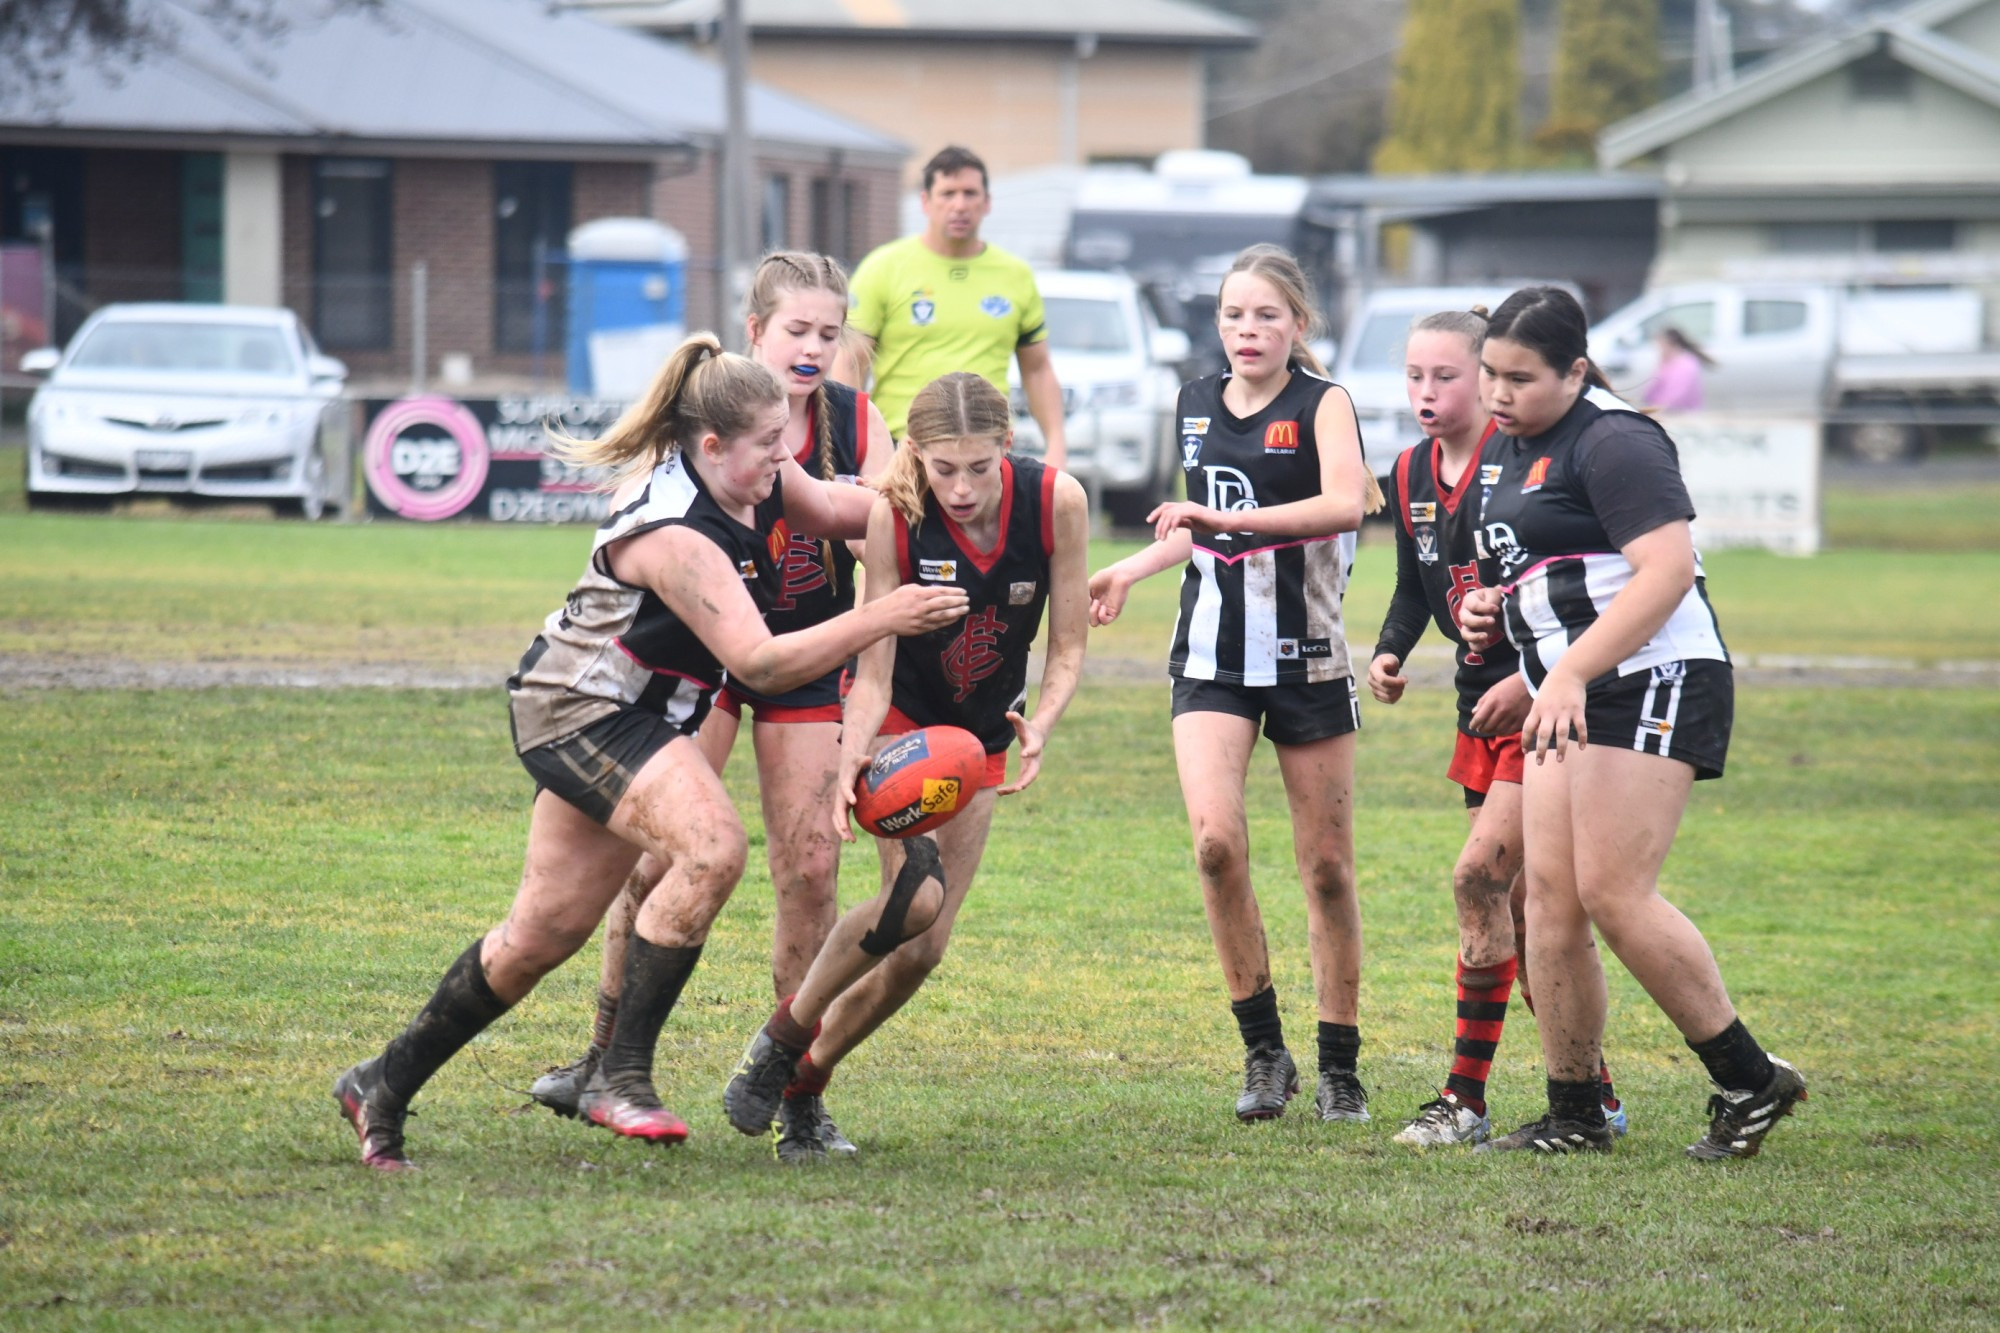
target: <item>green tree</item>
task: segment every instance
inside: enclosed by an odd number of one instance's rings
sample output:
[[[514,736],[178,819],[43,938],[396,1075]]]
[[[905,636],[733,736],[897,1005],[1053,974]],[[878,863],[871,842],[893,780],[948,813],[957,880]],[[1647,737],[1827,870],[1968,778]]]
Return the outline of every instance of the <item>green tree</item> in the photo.
[[[1535,145],[1545,160],[1587,165],[1594,162],[1596,137],[1605,126],[1653,105],[1658,98],[1660,79],[1660,9],[1658,0],[1562,0],[1558,21],[1558,40],[1549,117],[1535,134]]]
[[[1391,98],[1389,134],[1376,150],[1374,168],[1383,173],[1498,170],[1514,165],[1519,159],[1518,112],[1520,77],[1518,51],[1518,0],[1409,0]]]

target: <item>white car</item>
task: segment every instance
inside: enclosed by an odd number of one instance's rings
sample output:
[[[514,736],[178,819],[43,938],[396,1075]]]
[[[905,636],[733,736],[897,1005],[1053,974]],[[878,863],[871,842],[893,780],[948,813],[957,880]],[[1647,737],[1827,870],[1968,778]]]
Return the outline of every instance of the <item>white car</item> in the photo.
[[[344,492],[334,471],[348,459],[349,407],[341,396],[346,366],[322,354],[292,312],[283,309],[191,304],[108,305],[88,318],[64,351],[44,347],[22,356],[21,370],[49,375],[30,401],[27,416],[26,493],[31,506],[60,497],[114,497],[154,493],[265,501],[316,520]]]
[[[1172,416],[1180,383],[1178,364],[1189,356],[1188,337],[1178,329],[1160,327],[1132,278],[1117,273],[1045,270],[1036,274],[1049,334],[1050,356],[1064,395],[1068,452],[1066,469],[1098,494],[1115,523],[1137,523],[1167,495],[1180,468]],[[1016,449],[1040,457],[1045,443],[1020,389],[1017,365],[1011,369]]]

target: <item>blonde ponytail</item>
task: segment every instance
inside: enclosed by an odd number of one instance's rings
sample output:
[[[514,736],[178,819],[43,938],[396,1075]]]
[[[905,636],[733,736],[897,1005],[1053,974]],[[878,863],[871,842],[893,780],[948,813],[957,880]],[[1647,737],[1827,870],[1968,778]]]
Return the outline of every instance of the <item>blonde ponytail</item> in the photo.
[[[550,431],[552,451],[565,462],[578,466],[611,469],[600,489],[613,490],[634,475],[651,470],[687,444],[710,432],[726,440],[746,434],[757,425],[757,414],[783,402],[786,394],[775,374],[757,362],[725,351],[713,333],[701,332],[690,336],[673,352],[640,399],[597,439],[581,439]]]

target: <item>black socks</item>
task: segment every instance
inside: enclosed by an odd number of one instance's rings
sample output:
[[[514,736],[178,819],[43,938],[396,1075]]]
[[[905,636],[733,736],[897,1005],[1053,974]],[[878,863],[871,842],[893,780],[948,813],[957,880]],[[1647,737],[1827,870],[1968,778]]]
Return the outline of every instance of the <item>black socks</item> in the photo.
[[[1265,989],[1243,1000],[1230,1002],[1230,1008],[1237,1021],[1246,1048],[1266,1047],[1283,1049],[1284,1043],[1282,1026],[1274,987],[1268,985]]]
[[[1361,1038],[1357,1026],[1319,1021],[1318,1026],[1319,1069],[1323,1071],[1335,1070],[1350,1074],[1356,1073]]]
[[[1724,1090],[1754,1092],[1764,1089],[1772,1079],[1773,1069],[1768,1056],[1743,1025],[1739,1017],[1719,1034],[1702,1042],[1687,1041],[1687,1045],[1700,1058],[1713,1081]]]
[[[498,999],[489,986],[479,959],[484,939],[475,941],[448,969],[428,1003],[403,1031],[387,1045],[379,1062],[384,1091],[405,1105],[427,1080],[474,1037],[507,1011],[510,1006]]]
[[[650,1083],[655,1049],[661,1029],[673,1009],[702,952],[702,946],[678,947],[655,945],[634,933],[628,942],[623,983],[617,1009],[616,1023],[600,1065],[600,1074],[608,1085],[634,1080]]]
[[[1557,1118],[1581,1122],[1587,1125],[1600,1126],[1605,1125],[1605,1112],[1602,1097],[1602,1081],[1593,1077],[1579,1082],[1566,1082],[1551,1078],[1547,1080],[1547,1092],[1550,1112]]]

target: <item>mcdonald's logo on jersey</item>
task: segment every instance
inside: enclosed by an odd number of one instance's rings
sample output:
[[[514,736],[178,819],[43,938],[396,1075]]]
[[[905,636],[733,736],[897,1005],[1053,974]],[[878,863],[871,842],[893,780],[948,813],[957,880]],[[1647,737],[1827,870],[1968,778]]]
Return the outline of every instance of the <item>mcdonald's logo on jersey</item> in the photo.
[[[1539,490],[1543,485],[1552,460],[1549,456],[1542,456],[1535,460],[1528,471],[1521,488],[1521,494],[1527,494]]]
[[[782,567],[791,538],[790,531],[786,520],[780,517],[767,536],[767,548],[773,563]]]
[[[1265,453],[1295,453],[1299,442],[1298,423],[1294,421],[1271,422],[1267,427],[1264,439]]]

